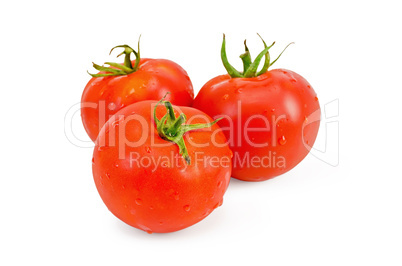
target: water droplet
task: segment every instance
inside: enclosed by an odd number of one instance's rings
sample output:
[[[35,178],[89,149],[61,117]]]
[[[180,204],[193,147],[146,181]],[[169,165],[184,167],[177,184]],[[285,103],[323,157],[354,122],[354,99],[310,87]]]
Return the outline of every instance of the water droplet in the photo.
[[[231,175],[231,172],[227,172],[225,176],[226,179],[230,179]]]
[[[117,120],[112,122],[112,127],[117,127],[119,125],[119,121]]]
[[[150,206],[149,209],[152,210],[155,208],[152,206]]]
[[[223,182],[221,181],[219,181],[217,185],[218,189],[219,188],[221,187]]]
[[[112,102],[108,104],[108,109],[111,110],[115,110],[116,108],[116,104]]]
[[[163,225],[163,222],[161,221],[160,220],[159,225]]]
[[[306,115],[304,118],[305,122],[309,121],[308,120],[308,117]]]
[[[138,228],[139,228],[144,231],[150,234],[154,233],[153,232],[151,229],[146,226],[142,224],[137,224]]]
[[[123,190],[127,188],[125,187],[127,186],[123,185],[121,187]]]
[[[174,196],[175,201],[176,200],[179,200],[180,199],[179,194],[177,191]]]
[[[218,206],[218,207],[222,206],[223,202],[223,198],[219,201]]]
[[[104,151],[105,146],[100,146],[99,145],[98,150],[100,153],[103,149]]]
[[[145,149],[147,153],[151,153],[151,148],[148,146],[146,146]]]
[[[213,208],[215,209],[219,207],[220,206],[219,203],[219,202],[215,204]]]
[[[316,100],[314,101],[318,101],[318,97],[313,98]]]
[[[285,136],[282,136],[279,140],[279,144],[281,145],[285,145],[286,144],[286,140]]]
[[[190,206],[188,205],[186,205],[183,207],[184,211],[189,212],[190,210]]]
[[[119,167],[119,164],[117,162],[113,165],[117,168]]]
[[[227,100],[229,97],[228,93],[227,95],[226,93],[222,98],[224,99],[222,100]]]
[[[142,204],[142,200],[138,198],[136,200],[135,198],[135,202],[137,205],[141,205]]]
[[[236,93],[240,93],[239,94],[243,92],[243,89],[242,88],[238,88],[236,91]]]
[[[271,112],[275,112],[275,108],[273,108],[272,107]]]
[[[110,174],[108,173],[105,174],[107,178],[108,179],[110,180]]]
[[[230,150],[229,149],[230,154],[230,158],[233,158],[233,152]]]
[[[92,164],[95,164],[95,161],[93,156],[92,159]]]

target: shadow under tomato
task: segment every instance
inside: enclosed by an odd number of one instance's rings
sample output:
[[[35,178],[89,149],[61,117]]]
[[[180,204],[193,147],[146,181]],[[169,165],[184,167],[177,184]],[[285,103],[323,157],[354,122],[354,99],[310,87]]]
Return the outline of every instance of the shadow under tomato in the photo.
[[[144,231],[133,227],[115,218],[115,228],[123,234],[131,237],[143,239],[149,239],[153,238],[170,240],[184,238],[182,239],[188,241],[189,237],[194,238],[202,238],[210,234],[217,234],[223,230],[224,230],[226,222],[228,215],[221,205],[205,218],[199,222],[191,226],[178,231],[167,233],[148,233]],[[223,202],[223,206],[225,205]]]

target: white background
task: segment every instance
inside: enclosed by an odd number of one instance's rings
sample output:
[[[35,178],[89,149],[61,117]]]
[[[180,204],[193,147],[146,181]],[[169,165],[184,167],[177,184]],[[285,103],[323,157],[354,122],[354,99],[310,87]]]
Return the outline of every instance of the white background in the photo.
[[[197,2],[185,1],[2,1],[0,10],[1,114],[0,253],[0,265],[293,265],[402,265],[402,202],[401,139],[402,43],[400,31],[402,23],[399,1],[201,1]],[[86,71],[91,70],[91,62],[112,61],[117,53],[108,56],[110,47],[125,43],[134,45],[142,33],[141,50],[143,57],[172,59],[186,69],[192,80],[196,93],[208,79],[225,72],[219,57],[222,34],[226,32],[228,55],[234,66],[241,67],[239,56],[243,51],[243,40],[247,38],[252,55],[256,56],[263,48],[257,32],[268,42],[277,41],[271,52],[274,57],[290,42],[294,41],[274,67],[290,69],[304,76],[314,87],[323,106],[338,99],[340,116],[331,117],[335,130],[339,125],[339,164],[334,167],[311,155],[290,172],[267,182],[251,183],[232,180],[224,199],[224,204],[203,221],[185,230],[168,234],[149,234],[127,226],[112,215],[103,204],[93,182],[91,168],[92,149],[74,146],[65,136],[64,125],[66,113],[80,101],[82,90],[90,78]],[[88,141],[77,112],[73,119],[73,131],[83,141]],[[325,122],[323,120],[316,149],[325,149]],[[328,160],[337,162],[338,150],[330,148],[324,156]],[[337,142],[336,134],[326,140],[329,146]]]

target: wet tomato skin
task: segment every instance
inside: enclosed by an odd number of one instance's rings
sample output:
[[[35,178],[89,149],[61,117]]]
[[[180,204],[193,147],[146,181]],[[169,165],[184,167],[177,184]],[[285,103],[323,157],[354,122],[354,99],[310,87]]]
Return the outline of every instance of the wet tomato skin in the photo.
[[[259,76],[251,78],[232,78],[228,75],[217,76],[206,83],[201,89],[194,101],[194,107],[205,112],[214,118],[226,117],[218,122],[229,141],[229,145],[234,154],[232,176],[238,179],[246,181],[263,181],[287,172],[303,160],[314,143],[318,132],[320,121],[320,107],[316,93],[308,82],[300,75],[292,71],[284,69],[273,69]]]
[[[176,231],[190,226],[200,221],[206,217],[216,208],[222,204],[224,194],[228,186],[231,173],[231,153],[224,135],[216,124],[209,129],[201,129],[187,132],[184,136],[184,140],[191,159],[191,165],[186,165],[180,154],[177,145],[160,138],[156,130],[152,116],[156,101],[142,101],[124,108],[112,116],[102,129],[95,143],[92,168],[96,187],[104,203],[113,214],[127,224],[150,233],[154,232],[163,233]],[[212,118],[200,111],[190,107],[174,107],[180,113],[184,113],[191,124],[213,122]],[[166,112],[165,106],[161,105],[156,108],[156,113],[159,120]],[[223,158],[220,165],[202,161],[208,158]],[[136,114],[138,119],[130,119],[129,115]],[[117,144],[125,141],[131,143],[128,145]],[[199,147],[195,144],[204,144],[207,146]],[[170,160],[161,160],[168,157]],[[217,133],[212,137],[213,132]]]
[[[173,61],[162,59],[151,59],[145,58],[140,60],[139,69],[135,72],[127,75],[103,77],[93,77],[87,84],[83,92],[81,102],[81,114],[84,127],[92,141],[95,141],[103,124],[114,114],[121,109],[133,103],[145,100],[160,100],[167,92],[171,93],[165,98],[176,105],[183,106],[191,106],[194,96],[192,84],[188,75],[184,69]],[[135,59],[131,62],[135,66]]]

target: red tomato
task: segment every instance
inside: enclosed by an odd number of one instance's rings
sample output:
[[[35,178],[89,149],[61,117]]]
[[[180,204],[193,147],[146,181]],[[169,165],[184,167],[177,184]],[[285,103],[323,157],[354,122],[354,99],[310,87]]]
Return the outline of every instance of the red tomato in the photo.
[[[174,113],[170,106],[168,110],[162,105],[158,105],[155,112],[157,119],[153,118],[156,101],[142,101],[124,108],[111,117],[102,129],[96,141],[93,156],[93,175],[97,189],[102,199],[110,211],[117,217],[126,223],[149,233],[156,232],[170,232],[179,230],[195,224],[206,217],[216,208],[222,204],[223,196],[229,183],[231,172],[231,158],[232,154],[226,143],[226,139],[219,127],[211,118],[202,112],[190,107],[175,107]],[[175,116],[181,112],[180,118],[166,121],[166,114]],[[188,124],[183,124],[187,116]],[[177,142],[168,141],[169,138]],[[161,126],[157,127],[155,121]]]
[[[310,84],[300,75],[289,70],[277,69],[266,71],[270,65],[268,51],[271,46],[266,48],[256,59],[257,63],[251,66],[254,70],[248,71],[249,77],[244,77],[247,70],[247,62],[252,61],[243,57],[249,57],[248,47],[242,57],[246,70],[242,73],[234,69],[227,63],[224,40],[222,47],[222,59],[226,68],[234,77],[223,75],[216,77],[206,83],[201,89],[194,101],[194,107],[207,113],[212,117],[225,117],[219,123],[227,138],[234,155],[232,176],[238,179],[248,181],[260,181],[269,179],[284,173],[296,166],[308,153],[310,148],[314,144],[319,128],[319,118],[320,108],[317,96]],[[259,61],[265,55],[266,57],[265,70],[261,73],[256,73]]]
[[[108,68],[94,64],[95,68],[102,71],[96,75],[89,81],[84,90],[81,101],[81,114],[83,123],[86,131],[91,139],[95,141],[102,126],[111,116],[124,107],[137,102],[145,100],[160,100],[168,91],[170,93],[167,99],[174,104],[182,106],[191,106],[194,96],[192,84],[189,77],[184,69],[174,62],[164,59],[139,59],[139,54],[128,46],[117,46],[125,48],[126,59],[124,65],[113,63],[105,63],[113,66]],[[135,53],[137,60],[130,61],[130,53]],[[139,62],[137,66],[135,62]]]

